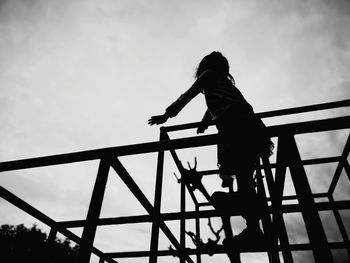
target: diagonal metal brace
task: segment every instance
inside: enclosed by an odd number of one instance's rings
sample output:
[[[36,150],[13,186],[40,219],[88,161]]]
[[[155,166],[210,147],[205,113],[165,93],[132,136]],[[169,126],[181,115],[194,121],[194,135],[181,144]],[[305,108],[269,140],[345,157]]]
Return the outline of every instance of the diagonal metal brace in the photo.
[[[156,212],[154,208],[132,178],[125,168],[117,157],[111,164],[111,166],[116,172],[120,177],[129,189],[131,191],[141,204],[151,216],[157,222],[159,226],[167,237],[168,237],[170,241],[180,253],[180,256],[185,258],[187,262],[194,263],[190,257],[183,252],[179,243],[168,227],[165,223],[160,217],[160,214]]]

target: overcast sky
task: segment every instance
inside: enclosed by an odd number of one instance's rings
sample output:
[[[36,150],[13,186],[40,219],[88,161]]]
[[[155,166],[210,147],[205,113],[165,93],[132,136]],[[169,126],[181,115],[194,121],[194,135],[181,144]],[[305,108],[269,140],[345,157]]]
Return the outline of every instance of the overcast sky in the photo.
[[[226,0],[206,1],[118,0],[85,1],[59,0],[0,0],[0,162],[11,160],[158,140],[159,127],[148,127],[147,120],[150,116],[163,113],[164,109],[191,85],[196,67],[202,57],[215,50],[221,51],[228,59],[238,87],[257,112],[341,100],[350,98],[349,80],[350,62],[350,2],[345,0],[333,1],[300,0],[292,1],[232,1]],[[3,173],[0,178],[0,184],[30,202],[56,220],[85,219],[88,204],[97,169],[97,161],[62,166]],[[148,249],[149,225],[125,228],[100,229],[96,243],[105,251]],[[102,216],[115,216],[144,213],[112,172],[107,187]],[[156,161],[155,154],[122,158],[123,163],[152,202]],[[322,147],[339,154],[348,134],[341,132],[308,139],[303,153],[311,157],[315,151],[310,144],[319,142],[317,152],[322,152]],[[167,125],[199,121],[205,109],[204,99],[200,95],[175,118],[168,121]],[[166,155],[166,167],[169,179],[165,183],[166,194],[164,204],[165,211],[178,209],[178,202],[174,198],[176,183],[171,173],[177,169]],[[0,199],[0,223],[15,224],[36,222]],[[187,161],[199,155],[199,168],[215,169],[215,148],[211,147],[205,152],[182,151],[182,161]],[[253,259],[266,259],[265,255],[252,255]],[[160,246],[165,249],[170,244],[166,239]],[[135,233],[135,238],[123,240],[120,236],[131,236]],[[219,257],[216,262],[227,262],[226,257]],[[337,114],[350,113],[342,109]],[[332,171],[331,166],[321,171]],[[173,262],[172,257],[163,262]],[[219,184],[213,181],[210,185]]]

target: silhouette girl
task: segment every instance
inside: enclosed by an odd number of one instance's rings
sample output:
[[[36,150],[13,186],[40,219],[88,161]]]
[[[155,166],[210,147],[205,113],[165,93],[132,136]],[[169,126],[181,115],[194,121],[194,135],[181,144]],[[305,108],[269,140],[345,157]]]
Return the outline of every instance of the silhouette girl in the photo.
[[[237,190],[239,202],[245,206],[247,211],[244,216],[247,222],[247,229],[240,234],[244,239],[247,236],[254,238],[257,233],[261,233],[259,225],[259,215],[256,214],[257,202],[257,198],[255,190],[255,183],[253,178],[256,162],[261,155],[270,156],[273,145],[266,133],[266,128],[262,121],[255,115],[252,107],[237,88],[233,77],[229,72],[229,64],[226,58],[219,52],[212,52],[201,60],[195,74],[196,79],[192,86],[173,103],[166,109],[164,114],[151,117],[148,122],[151,125],[165,123],[169,118],[174,117],[199,93],[203,93],[207,104],[207,109],[197,130],[197,133],[202,133],[207,129],[210,122],[214,120],[216,126],[218,131],[219,143],[218,141],[217,155],[219,171],[219,175],[222,180],[222,187],[228,187],[232,192],[233,176],[235,176],[237,181]]]

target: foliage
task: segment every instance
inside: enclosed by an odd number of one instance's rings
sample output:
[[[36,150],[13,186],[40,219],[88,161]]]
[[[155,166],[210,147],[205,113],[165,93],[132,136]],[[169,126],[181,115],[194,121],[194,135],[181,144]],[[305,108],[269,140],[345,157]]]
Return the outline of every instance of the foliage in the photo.
[[[7,224],[0,227],[0,242],[1,262],[6,263],[34,262],[39,263],[49,262],[50,263],[62,262],[69,263],[78,262],[78,245],[72,246],[67,238],[63,240],[57,238],[50,245],[47,241],[47,235],[43,232],[35,224],[31,228],[27,228],[22,224],[16,226]]]

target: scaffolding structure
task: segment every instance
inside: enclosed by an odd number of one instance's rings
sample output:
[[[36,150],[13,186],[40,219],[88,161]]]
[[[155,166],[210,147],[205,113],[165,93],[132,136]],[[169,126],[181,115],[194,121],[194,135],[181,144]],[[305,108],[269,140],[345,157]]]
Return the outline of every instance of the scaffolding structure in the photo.
[[[198,128],[199,122],[160,128],[160,141],[42,157],[4,162],[0,163],[0,172],[96,160],[100,161],[86,219],[60,222],[56,221],[1,186],[0,193],[1,197],[51,228],[48,238],[48,244],[54,240],[58,232],[78,244],[81,263],[88,263],[92,253],[100,258],[100,262],[114,262],[119,258],[127,258],[148,257],[150,263],[155,263],[160,256],[177,256],[180,263],[187,262],[201,263],[203,254],[229,254],[228,248],[217,243],[207,244],[201,242],[200,219],[204,218],[221,217],[223,212],[215,210],[209,201],[204,203],[199,202],[193,192],[202,187],[201,178],[208,175],[217,174],[217,170],[198,171],[184,168],[175,150],[213,145],[217,145],[217,134],[171,139],[169,133],[182,130]],[[268,127],[269,135],[277,141],[276,162],[271,164],[268,158],[262,158],[256,169],[257,192],[264,205],[262,225],[268,244],[262,248],[233,248],[238,254],[237,263],[240,253],[261,251],[268,254],[269,261],[274,263],[283,262],[290,263],[294,262],[292,251],[311,251],[316,262],[333,262],[332,249],[343,249],[347,251],[348,260],[350,261],[350,244],[346,226],[341,216],[341,210],[350,210],[350,200],[335,201],[334,192],[343,171],[350,181],[350,167],[348,159],[350,148],[350,135],[346,141],[341,155],[302,160],[294,135],[350,129],[350,115],[340,117],[277,125]],[[104,252],[93,245],[97,227],[107,225],[146,223],[152,223],[150,249],[146,251],[130,251]],[[112,168],[148,213],[143,215],[106,218],[100,218],[100,214],[109,172]],[[121,162],[118,157],[143,153],[157,153],[156,183],[153,203],[150,202]],[[169,151],[180,173],[180,212],[161,213],[164,164],[164,154]],[[328,191],[321,193],[312,193],[304,166],[323,164],[334,163],[336,167]],[[301,212],[310,243],[300,244],[290,244],[283,214]],[[327,103],[260,113],[259,117],[268,118],[350,106],[350,100]],[[343,241],[329,243],[320,216],[320,211],[332,211]],[[196,231],[191,235],[197,248],[189,248],[186,242],[186,220],[195,220]],[[284,189],[287,169],[289,169],[296,195],[284,196]],[[167,250],[159,250],[159,233],[161,229],[175,248]],[[165,222],[171,220],[180,221],[180,236],[178,240]],[[186,192],[188,192],[195,206],[194,210],[186,212]],[[84,227],[80,238],[69,230],[74,227]],[[225,212],[232,216],[239,216],[240,212],[233,208]],[[292,199],[296,203],[285,203]]]

